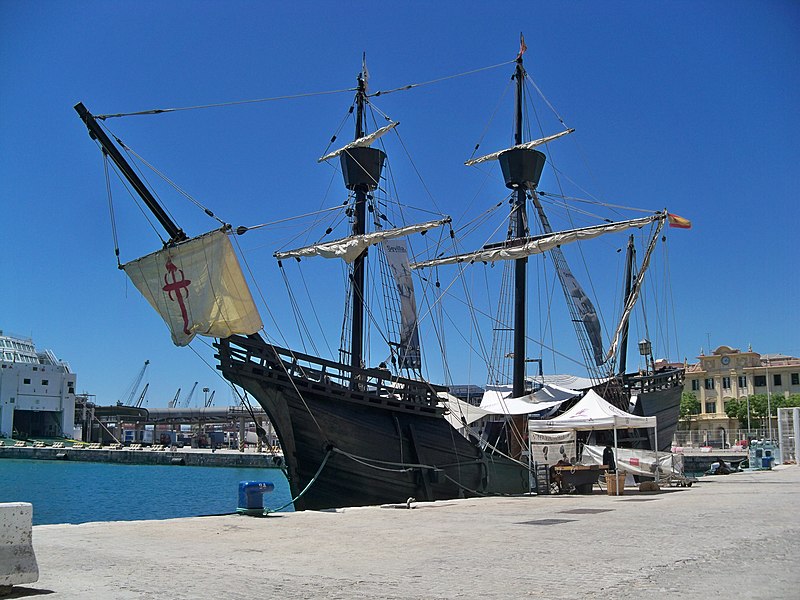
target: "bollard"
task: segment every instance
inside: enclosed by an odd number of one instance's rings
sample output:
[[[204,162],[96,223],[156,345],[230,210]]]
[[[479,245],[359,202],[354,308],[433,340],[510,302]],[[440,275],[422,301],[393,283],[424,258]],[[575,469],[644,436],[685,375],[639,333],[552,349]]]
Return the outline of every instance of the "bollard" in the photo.
[[[269,482],[243,481],[239,485],[239,500],[237,509],[237,513],[253,516],[264,516],[263,498],[263,494],[274,491],[274,484]]]
[[[0,592],[9,591],[11,586],[21,584],[36,582],[39,578],[39,572],[32,544],[32,516],[33,508],[31,503],[16,502],[14,503],[0,503]]]

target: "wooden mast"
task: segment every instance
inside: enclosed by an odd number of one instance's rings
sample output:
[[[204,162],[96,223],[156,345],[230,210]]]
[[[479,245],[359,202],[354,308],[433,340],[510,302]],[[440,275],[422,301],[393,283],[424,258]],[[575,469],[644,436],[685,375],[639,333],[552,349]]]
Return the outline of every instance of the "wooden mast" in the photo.
[[[359,369],[363,368],[362,362],[363,352],[363,318],[364,312],[365,262],[367,249],[355,260],[352,273],[352,296],[351,300],[352,310],[351,333],[351,366],[355,374]],[[368,188],[366,183],[361,183],[355,186],[355,211],[352,231],[353,235],[363,235],[366,231],[366,197]],[[356,96],[356,118],[355,139],[363,138],[364,132],[363,122],[364,116],[364,106],[366,94],[364,74],[360,73],[358,77],[358,88]],[[351,381],[355,382],[356,378]]]
[[[368,146],[355,146],[347,149],[340,154],[342,171],[346,187],[355,193],[355,205],[353,209],[352,235],[359,236],[366,234],[367,197],[370,191],[378,187],[386,155],[382,150]],[[351,380],[351,388],[359,388],[358,372],[364,368],[363,358],[365,284],[365,273],[367,248],[354,260],[352,275],[350,363],[354,376]],[[365,108],[367,97],[365,72],[358,75],[358,85],[356,93],[356,116],[355,139],[359,139],[365,136]]]
[[[525,391],[526,329],[526,279],[527,257],[515,260],[514,316],[513,366],[512,381],[512,397],[518,398],[524,395]],[[516,73],[515,130],[514,145],[522,144],[523,117],[522,106],[523,108],[524,72],[522,61],[522,52],[517,58]],[[512,235],[516,238],[527,237],[526,190],[523,185],[519,185],[515,190],[514,211],[514,226]]]
[[[628,300],[632,292],[632,276],[634,256],[634,235],[629,236],[626,254],[626,264],[623,307],[627,306]],[[619,352],[618,376],[623,378],[627,369],[627,353],[629,325],[627,320],[622,329],[618,352]]]

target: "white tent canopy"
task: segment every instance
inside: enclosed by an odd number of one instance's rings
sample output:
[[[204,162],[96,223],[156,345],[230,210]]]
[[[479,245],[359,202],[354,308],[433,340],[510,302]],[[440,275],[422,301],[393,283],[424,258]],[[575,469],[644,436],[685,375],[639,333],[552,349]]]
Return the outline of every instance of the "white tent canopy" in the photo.
[[[530,432],[577,430],[600,430],[621,429],[656,428],[656,417],[646,417],[634,415],[615,407],[607,402],[593,390],[589,390],[583,398],[571,409],[559,416],[549,420],[530,420],[529,425]]]
[[[559,405],[565,401],[579,395],[579,391],[549,384],[532,393],[518,398],[512,398],[512,386],[488,386],[481,400],[480,408],[491,414],[497,414],[518,415],[539,412]]]
[[[617,453],[617,429],[626,429],[652,428],[657,431],[657,418],[639,416],[628,413],[610,404],[593,390],[589,390],[583,398],[568,411],[551,420],[529,420],[529,432],[580,430],[614,430],[614,451],[615,463],[619,465]],[[656,433],[655,448],[659,447]],[[658,465],[658,452],[655,451],[656,461]]]
[[[466,426],[488,415],[515,415],[535,413],[558,406],[565,401],[578,395],[577,391],[553,385],[547,385],[531,394],[518,398],[511,398],[511,386],[489,386],[484,394],[480,407],[475,406],[460,400],[453,395],[443,393],[439,395],[440,403],[448,409],[446,417],[453,427],[458,429]]]

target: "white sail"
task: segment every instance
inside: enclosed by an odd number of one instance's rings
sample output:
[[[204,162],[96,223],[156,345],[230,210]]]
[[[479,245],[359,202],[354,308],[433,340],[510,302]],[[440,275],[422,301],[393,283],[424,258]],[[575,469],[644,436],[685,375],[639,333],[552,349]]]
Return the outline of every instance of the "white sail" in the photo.
[[[658,235],[664,223],[662,219],[652,236],[650,242],[643,258],[641,267],[633,284],[625,305],[621,318],[613,337],[608,351],[604,359],[605,362],[612,358],[617,352],[619,341],[623,330],[638,299],[642,284],[644,280],[645,274],[649,266],[650,259],[656,243]]]
[[[517,239],[473,252],[434,259],[412,264],[410,268],[414,269],[466,262],[492,262],[500,260],[514,260],[535,254],[539,254],[564,244],[591,239],[607,234],[624,231],[633,228],[639,228],[655,221],[663,221],[665,217],[664,213],[659,212],[651,216],[635,219],[570,230],[528,238]]]
[[[262,323],[227,233],[217,230],[127,263],[122,267],[136,287],[163,319],[169,328],[174,343],[179,346],[186,346],[197,334],[221,338],[236,334],[252,334],[262,329]]]
[[[408,252],[405,238],[397,238],[383,241],[383,248],[398,291],[400,302],[400,312],[401,322],[399,356],[399,367],[409,369],[420,369],[422,365],[414,287],[408,260]]]
[[[465,165],[470,166],[491,160],[497,160],[500,155],[510,150],[521,149],[531,149],[559,138],[575,131],[574,129],[568,129],[553,135],[528,142],[516,145],[510,148],[502,150],[470,160],[466,161]]]
[[[287,258],[299,258],[317,256],[328,258],[340,258],[350,264],[368,247],[384,241],[424,231],[450,223],[450,217],[447,218],[391,229],[377,231],[366,234],[352,236],[322,243],[315,244],[284,252],[277,252],[273,255],[279,260]]]
[[[370,146],[374,141],[390,131],[400,123],[398,122],[391,122],[390,124],[378,129],[372,133],[357,139],[341,148],[338,149],[318,159],[318,162],[323,162],[335,157],[351,148],[358,147],[363,147]]]

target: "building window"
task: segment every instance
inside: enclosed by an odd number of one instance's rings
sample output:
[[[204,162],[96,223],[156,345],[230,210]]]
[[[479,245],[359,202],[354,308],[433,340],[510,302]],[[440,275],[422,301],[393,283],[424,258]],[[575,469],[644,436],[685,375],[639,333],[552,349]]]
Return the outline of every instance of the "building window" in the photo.
[[[41,384],[45,386],[49,385],[49,380],[43,379],[41,382]]]
[[[714,385],[714,379],[712,378],[706,378],[704,384],[706,390],[713,390],[715,386]]]
[[[791,385],[800,385],[800,373],[791,373]]]
[[[716,412],[716,402],[706,402],[705,407],[705,412],[708,414],[715,414]]]
[[[692,391],[697,391],[700,389],[699,380],[697,379],[692,379],[691,382],[691,387]]]
[[[730,389],[731,387],[731,378],[729,377],[723,377],[722,380],[722,385],[723,389]]]
[[[766,376],[764,375],[755,375],[753,378],[754,386],[757,387],[765,387],[766,385]]]
[[[24,384],[30,384],[31,382],[30,378],[24,378],[23,381]]]
[[[738,384],[739,388],[741,388],[746,389],[747,385],[747,380],[746,376],[741,375],[739,376],[738,377]]]
[[[773,385],[776,386],[781,386],[782,384],[782,378],[781,374],[773,374]]]

